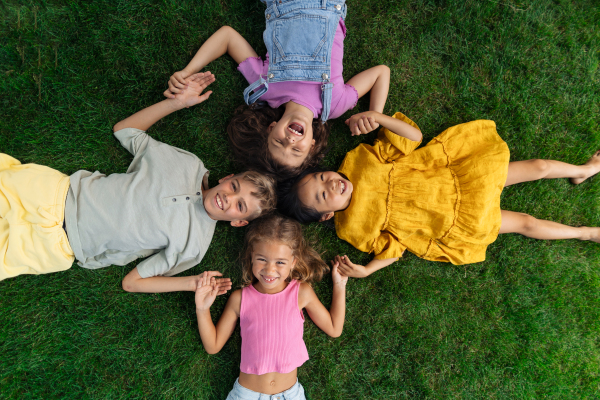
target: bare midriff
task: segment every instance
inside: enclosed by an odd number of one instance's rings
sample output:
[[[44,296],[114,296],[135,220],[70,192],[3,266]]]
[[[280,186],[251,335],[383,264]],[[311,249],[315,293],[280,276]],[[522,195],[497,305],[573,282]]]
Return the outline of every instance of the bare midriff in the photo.
[[[250,390],[261,393],[271,395],[283,392],[289,389],[296,384],[297,378],[297,369],[295,369],[288,373],[282,373],[272,372],[261,375],[245,374],[247,373],[240,372],[239,380],[239,384]]]

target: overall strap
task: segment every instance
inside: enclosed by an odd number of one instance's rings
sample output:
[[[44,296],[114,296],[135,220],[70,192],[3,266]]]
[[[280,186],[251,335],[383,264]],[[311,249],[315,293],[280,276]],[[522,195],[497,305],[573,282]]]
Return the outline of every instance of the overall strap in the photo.
[[[321,120],[323,123],[327,121],[329,117],[331,105],[332,95],[332,91],[334,84],[327,81],[322,83],[321,87],[322,93],[321,92],[322,106],[323,106],[321,114]]]
[[[252,104],[268,91],[268,82],[260,76],[260,78],[245,89],[243,93],[245,103],[248,105]],[[254,90],[256,89],[262,85],[265,86],[259,90]],[[250,94],[253,90],[255,92]]]

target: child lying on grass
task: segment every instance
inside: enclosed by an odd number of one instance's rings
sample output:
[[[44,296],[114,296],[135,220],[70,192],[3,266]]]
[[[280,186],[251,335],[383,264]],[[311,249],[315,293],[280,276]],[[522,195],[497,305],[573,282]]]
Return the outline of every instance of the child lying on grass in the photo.
[[[573,227],[534,218],[528,214],[500,209],[500,194],[505,186],[541,179],[570,178],[575,185],[600,172],[600,151],[584,165],[573,165],[553,160],[532,160],[509,162],[509,148],[497,133],[495,122],[482,120],[470,122],[447,129],[422,148],[415,150],[423,138],[416,124],[399,112],[392,117],[372,112],[354,115],[346,122],[354,134],[369,132],[376,123],[383,126],[374,145],[362,144],[347,154],[338,171],[313,171],[302,174],[291,185],[291,190],[281,197],[278,208],[302,222],[323,221],[334,217],[337,235],[362,251],[375,253],[375,259],[365,266],[353,264],[346,256],[336,258],[342,274],[352,277],[363,277],[394,262],[407,250],[424,259],[462,264],[484,261],[487,246],[496,240],[499,233],[517,233],[536,239],[576,239],[600,242],[600,227]]]
[[[208,171],[195,155],[152,139],[144,132],[164,116],[205,101],[212,92],[201,93],[215,79],[211,72],[190,76],[187,88],[172,99],[168,99],[140,111],[115,125],[113,134],[134,157],[126,173],[106,176],[98,172],[78,171],[69,177],[51,168],[33,164],[23,164],[8,155],[0,154],[0,280],[23,274],[40,274],[69,269],[76,257],[81,267],[93,269],[113,265],[125,265],[139,258],[151,256],[139,264],[123,279],[123,288],[128,291],[144,292],[195,291],[198,276],[170,277],[196,265],[201,261],[211,241],[217,220],[230,221],[232,226],[242,226],[273,208],[275,203],[274,180],[254,172],[247,172],[222,178],[217,186],[208,188]]]
[[[203,345],[208,353],[213,354],[221,350],[231,335],[239,318],[242,340],[240,374],[226,400],[251,399],[279,399],[298,400],[305,399],[304,390],[297,378],[298,367],[309,359],[303,336],[304,308],[314,323],[327,334],[338,338],[342,333],[345,317],[345,289],[348,278],[338,272],[338,263],[334,263],[332,271],[333,289],[331,308],[326,310],[309,283],[318,281],[329,269],[320,256],[305,240],[299,222],[273,214],[253,223],[247,231],[242,259],[243,288],[232,293],[216,326],[212,320],[210,309],[217,295],[231,286],[219,286],[207,271],[197,288],[195,298],[198,327]]]

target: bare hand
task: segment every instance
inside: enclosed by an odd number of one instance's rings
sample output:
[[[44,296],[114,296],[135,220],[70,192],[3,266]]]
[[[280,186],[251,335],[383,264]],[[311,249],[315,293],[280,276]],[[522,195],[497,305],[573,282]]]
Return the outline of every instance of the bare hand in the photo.
[[[222,276],[221,272],[213,271],[205,271],[204,273],[199,275],[195,292],[195,298],[196,308],[199,310],[206,310],[210,308],[217,296],[225,293],[232,288],[231,280],[227,278],[216,279],[215,276]]]
[[[352,136],[366,134],[378,128],[380,124],[376,122],[376,116],[378,113],[374,111],[369,111],[357,114],[356,114],[351,117],[344,122],[348,125],[350,129]]]
[[[170,98],[175,98],[175,95],[179,93],[187,87],[186,79],[192,74],[184,70],[174,73],[170,78],[168,84],[169,88],[164,93],[165,97]]]
[[[363,278],[369,275],[368,271],[364,266],[355,264],[352,263],[347,256],[339,256],[339,255],[335,257],[335,262],[339,263],[338,267],[339,273],[343,276],[348,277],[359,278]]]
[[[212,93],[212,91],[208,91],[202,95],[202,93],[206,87],[216,80],[213,74],[209,72],[195,74],[186,79],[187,87],[182,91],[174,96],[174,99],[179,101],[181,108],[188,108],[207,100]]]
[[[339,261],[332,261],[332,276],[333,284],[336,285],[340,285],[341,287],[345,287],[347,283],[348,280],[348,276],[345,276],[341,274],[338,268],[340,264]]]

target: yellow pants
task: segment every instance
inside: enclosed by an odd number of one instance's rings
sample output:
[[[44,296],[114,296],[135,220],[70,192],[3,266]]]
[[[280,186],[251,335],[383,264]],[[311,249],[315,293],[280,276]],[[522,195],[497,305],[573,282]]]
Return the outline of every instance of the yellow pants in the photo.
[[[74,255],[63,228],[65,200],[69,186],[69,177],[51,168],[34,164],[21,165],[19,161],[5,154],[0,154],[0,280],[23,274],[41,274],[62,271],[70,268],[74,260]]]

